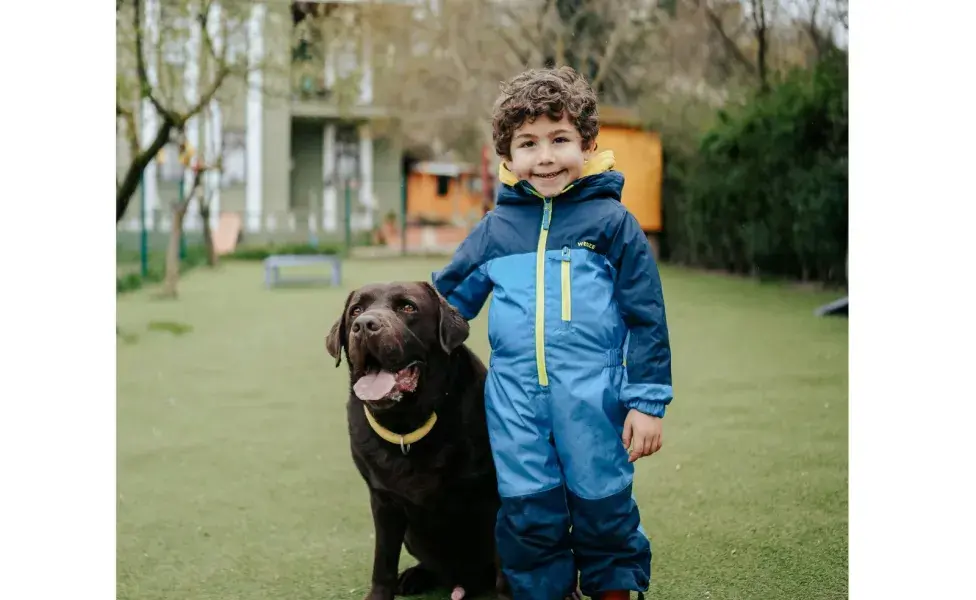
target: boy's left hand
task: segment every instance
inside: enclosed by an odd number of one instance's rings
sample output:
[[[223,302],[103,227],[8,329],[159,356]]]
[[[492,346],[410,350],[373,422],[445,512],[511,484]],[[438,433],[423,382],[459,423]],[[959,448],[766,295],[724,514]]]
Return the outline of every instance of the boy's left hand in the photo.
[[[658,451],[662,445],[662,422],[660,418],[642,413],[632,408],[628,413],[625,420],[622,437],[624,446],[629,449],[629,462],[633,463],[641,457],[648,456]]]

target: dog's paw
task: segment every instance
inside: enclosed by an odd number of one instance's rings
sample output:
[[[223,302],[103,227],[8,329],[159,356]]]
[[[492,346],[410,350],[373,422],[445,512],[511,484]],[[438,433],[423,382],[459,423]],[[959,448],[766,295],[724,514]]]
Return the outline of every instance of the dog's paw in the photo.
[[[380,586],[374,585],[364,598],[364,600],[394,600],[394,591],[385,586]]]
[[[396,593],[398,595],[408,596],[421,594],[436,588],[438,583],[436,575],[431,571],[422,565],[417,565],[404,570],[399,576],[397,584]]]

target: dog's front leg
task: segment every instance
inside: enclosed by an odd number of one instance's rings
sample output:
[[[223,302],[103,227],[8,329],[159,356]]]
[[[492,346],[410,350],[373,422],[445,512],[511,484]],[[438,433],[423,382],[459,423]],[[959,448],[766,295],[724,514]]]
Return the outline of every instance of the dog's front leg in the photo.
[[[370,496],[375,535],[374,558],[372,574],[372,587],[365,600],[393,600],[398,578],[399,559],[406,529],[406,516],[403,510],[388,498],[375,491]]]

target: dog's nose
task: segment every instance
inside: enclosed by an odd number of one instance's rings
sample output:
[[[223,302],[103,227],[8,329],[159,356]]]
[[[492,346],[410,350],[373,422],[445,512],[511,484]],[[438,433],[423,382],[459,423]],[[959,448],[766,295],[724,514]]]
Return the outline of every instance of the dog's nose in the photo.
[[[375,315],[363,314],[356,319],[353,324],[353,333],[360,333],[365,328],[366,331],[372,333],[378,331],[381,326],[380,320]]]

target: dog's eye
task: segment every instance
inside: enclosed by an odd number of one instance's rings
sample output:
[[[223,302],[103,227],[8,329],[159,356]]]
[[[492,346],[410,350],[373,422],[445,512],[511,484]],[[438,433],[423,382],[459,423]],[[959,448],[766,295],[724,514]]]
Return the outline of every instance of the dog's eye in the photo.
[[[413,304],[408,302],[403,302],[400,308],[403,312],[408,313],[412,313],[416,312],[416,308]]]
[[[354,306],[350,311],[350,315],[354,317],[357,316],[363,312],[361,307],[357,306]]]

